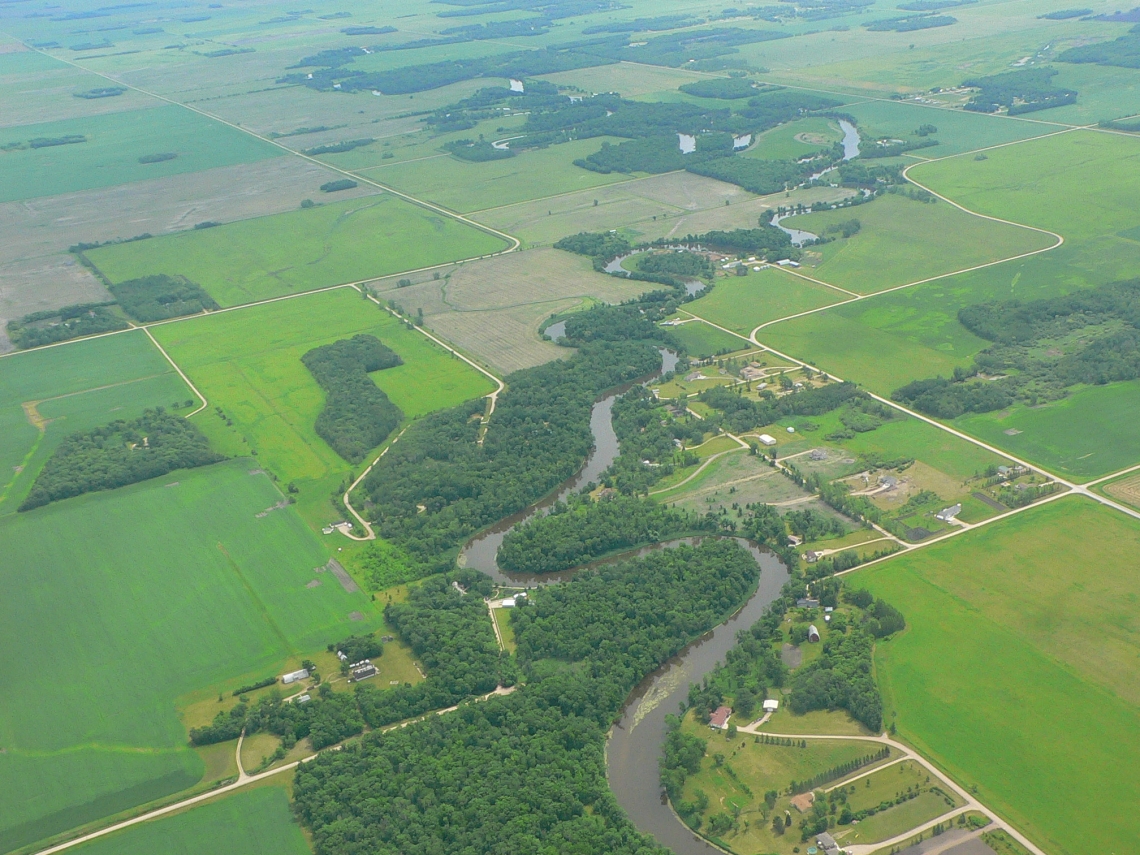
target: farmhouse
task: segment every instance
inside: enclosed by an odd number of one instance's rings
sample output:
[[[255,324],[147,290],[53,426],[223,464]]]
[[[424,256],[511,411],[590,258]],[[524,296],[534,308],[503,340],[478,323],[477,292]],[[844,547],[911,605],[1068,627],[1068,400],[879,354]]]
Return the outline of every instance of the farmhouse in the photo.
[[[822,553],[815,551],[809,551],[803,554],[803,559],[809,564],[817,562],[822,555]]]
[[[727,729],[728,721],[732,712],[731,708],[724,706],[720,706],[711,714],[709,723],[711,728],[724,730]]]
[[[814,624],[809,626],[808,633],[808,641],[811,643],[818,643],[820,640],[820,632]]]
[[[289,684],[307,678],[310,672],[306,669],[301,669],[283,675],[281,679],[283,684]]]
[[[765,375],[762,369],[748,366],[740,370],[740,377],[747,381],[753,381],[759,379]]]
[[[364,660],[354,663],[351,667],[351,677],[352,681],[360,681],[375,676],[378,672],[375,666],[368,660]]]
[[[800,608],[818,608],[821,602],[815,598],[798,598],[795,605]]]
[[[820,851],[826,855],[838,855],[840,852],[839,846],[834,839],[829,833],[824,832],[816,837],[816,843]]]
[[[962,504],[956,504],[940,511],[935,517],[937,520],[948,523],[954,521],[957,516],[962,512]]]

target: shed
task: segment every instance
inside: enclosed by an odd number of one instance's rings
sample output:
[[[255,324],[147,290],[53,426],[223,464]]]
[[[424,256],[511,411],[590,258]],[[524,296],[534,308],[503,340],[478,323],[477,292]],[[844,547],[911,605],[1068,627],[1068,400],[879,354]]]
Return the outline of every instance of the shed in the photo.
[[[774,712],[778,710],[779,705],[779,701],[775,699],[766,699],[763,703],[762,707],[765,712]]]
[[[761,434],[758,438],[759,442],[763,445],[769,447],[776,445],[776,439],[768,434]]]
[[[809,626],[808,633],[808,641],[811,643],[816,643],[820,641],[820,632],[814,624]]]
[[[724,706],[720,706],[710,715],[710,727],[723,730],[727,728],[729,719],[732,712],[731,708]]]
[[[516,604],[514,597],[509,597],[504,599],[500,603],[500,608],[513,608]]]

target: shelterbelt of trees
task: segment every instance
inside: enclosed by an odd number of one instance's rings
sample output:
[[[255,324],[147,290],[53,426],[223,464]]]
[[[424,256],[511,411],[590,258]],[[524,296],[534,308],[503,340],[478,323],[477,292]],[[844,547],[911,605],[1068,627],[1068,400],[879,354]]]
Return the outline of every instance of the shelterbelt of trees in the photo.
[[[140,418],[128,421],[119,420],[98,428],[73,434],[62,441],[39,474],[19,510],[27,511],[55,501],[91,492],[111,489],[161,476],[177,469],[191,468],[217,462],[225,458],[210,449],[206,438],[188,420],[167,413],[161,408],[146,411]]]
[[[370,450],[381,444],[402,421],[403,413],[371,379],[369,372],[384,370],[402,364],[402,359],[373,335],[359,334],[353,337],[310,350],[302,357],[302,361],[326,393],[325,406],[315,422],[315,432],[349,463],[361,462]]]
[[[437,572],[452,567],[458,547],[479,530],[533,504],[578,470],[593,445],[589,418],[594,401],[607,390],[649,374],[661,366],[660,354],[649,344],[632,341],[600,341],[584,344],[572,358],[510,374],[482,446],[476,441],[484,402],[476,401],[430,415],[414,423],[365,480],[366,508],[381,536],[399,546],[422,572]]]
[[[612,855],[663,855],[667,851],[636,831],[616,803],[606,783],[603,752],[606,731],[627,696],[641,678],[737,608],[755,584],[760,570],[749,553],[733,542],[711,540],[698,547],[663,550],[641,559],[581,574],[565,584],[541,589],[512,613],[524,685],[509,696],[495,698],[385,734],[373,734],[297,768],[294,790],[295,806],[301,821],[311,830],[317,855],[342,855],[362,852],[410,855],[445,852],[608,852]],[[454,595],[483,604],[474,595]]]

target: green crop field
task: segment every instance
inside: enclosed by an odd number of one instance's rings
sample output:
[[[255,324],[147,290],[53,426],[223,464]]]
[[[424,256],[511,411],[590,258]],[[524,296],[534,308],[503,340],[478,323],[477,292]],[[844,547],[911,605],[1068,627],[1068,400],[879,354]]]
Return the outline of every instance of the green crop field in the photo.
[[[763,268],[760,272],[751,271],[743,277],[731,276],[717,279],[713,289],[709,294],[691,303],[685,304],[684,310],[747,336],[760,324],[841,301],[851,299],[848,295],[783,271]],[[764,330],[762,338],[768,334]]]
[[[1134,428],[1140,415],[1140,380],[1081,389],[1062,400],[1035,407],[1019,405],[1007,411],[964,416],[954,421],[956,427],[1070,479],[1083,481],[1113,472],[1140,462],[1140,440]],[[1005,431],[1018,431],[1012,436]]]
[[[387,193],[223,225],[215,228],[188,231],[147,240],[102,247],[87,255],[113,283],[156,273],[181,274],[203,286],[223,307],[355,281],[494,252],[507,246],[503,240]]]
[[[823,281],[860,293],[869,293],[946,274],[1051,246],[1056,240],[1040,233],[975,217],[941,201],[932,204],[915,201],[903,196],[889,194],[871,203],[854,208],[803,215],[793,219],[794,228],[825,235],[826,227],[854,219],[860,222],[861,230],[851,238],[842,238],[812,249],[823,257],[806,271]]]
[[[47,123],[4,128],[0,133],[3,143],[78,134],[88,137],[84,143],[0,152],[0,202],[17,200],[112,186],[124,183],[255,161],[281,155],[281,150],[241,132],[177,106],[162,107],[104,114]],[[138,157],[158,153],[177,153],[177,158],[156,163],[139,164]]]
[[[522,153],[511,158],[473,163],[449,156],[419,160],[361,171],[369,178],[415,196],[463,213],[508,205],[627,180],[630,176],[620,173],[602,174],[575,166],[572,161],[596,152],[606,140],[616,144],[622,141],[614,138],[595,138],[565,143]],[[517,135],[504,131],[503,137]]]
[[[0,605],[0,639],[5,649],[22,651],[6,667],[7,699],[0,713],[0,795],[6,807],[0,822],[0,849],[5,850],[190,786],[204,772],[174,709],[176,697],[220,682],[273,673],[294,655],[323,647],[339,634],[380,624],[379,614],[364,593],[349,593],[329,578],[316,588],[305,587],[329,555],[291,507],[256,516],[282,501],[281,491],[247,458],[172,475],[113,491],[88,495],[0,519],[7,594]],[[354,611],[366,616],[359,624],[349,620]]]
[[[195,396],[142,331],[125,333],[11,355],[0,360],[0,455],[0,515],[14,512],[30,487],[43,464],[64,437],[76,431],[90,429],[116,419],[136,418],[147,407],[181,405]]]
[[[865,586],[903,609],[910,628],[902,635],[877,646],[877,670],[900,734],[967,786],[977,784],[980,796],[1047,851],[1060,853],[1123,852],[1140,834],[1140,745],[1134,737],[1140,727],[1138,665],[1140,629],[1135,617],[1140,585],[1131,568],[1140,541],[1140,523],[1082,498],[1067,498],[1031,510],[1002,523],[856,573],[848,582]]]
[[[683,344],[691,357],[705,358],[741,349],[743,347],[750,347],[750,342],[699,321],[694,321],[673,328],[668,331]]]
[[[290,810],[288,792],[284,786],[287,773],[281,775],[281,783],[248,789],[179,813],[137,826],[78,847],[74,850],[77,855],[184,855],[191,852],[219,855],[309,855],[311,850]]]
[[[300,359],[309,349],[360,333],[372,333],[402,356],[405,364],[371,375],[409,419],[486,394],[496,388],[486,377],[362,297],[354,289],[347,288],[216,314],[154,327],[156,337],[211,403],[194,421],[225,454],[257,453],[259,462],[286,483],[297,482],[299,507],[308,520],[324,524],[336,513],[327,499],[350,468],[314,431],[314,423],[323,406],[324,394]],[[229,427],[214,409],[219,406],[233,425]]]

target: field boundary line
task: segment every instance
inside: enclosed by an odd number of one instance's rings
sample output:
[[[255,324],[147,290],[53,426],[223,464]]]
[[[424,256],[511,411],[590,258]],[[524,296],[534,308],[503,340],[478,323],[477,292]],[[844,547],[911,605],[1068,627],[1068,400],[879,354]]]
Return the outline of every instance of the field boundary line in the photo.
[[[205,409],[208,405],[208,401],[179,366],[145,326],[142,329],[151,342],[166,359],[192,391],[202,400],[202,405],[184,417],[188,419]]]
[[[836,290],[851,296],[852,298],[857,299],[865,296],[833,284],[814,278],[795,270],[777,264],[773,264],[770,268],[795,276],[831,289]]]
[[[275,140],[222,118],[199,107],[156,93],[113,76],[87,67],[73,60],[54,56],[45,50],[33,47],[22,40],[4,33],[30,50],[138,92],[152,98],[186,109],[255,138],[282,151],[350,178],[359,178],[368,184],[414,204],[444,215],[505,240],[511,245],[507,249],[470,258],[483,258],[515,251],[521,246],[521,240],[505,232],[469,219],[463,215],[439,205],[403,192],[356,172],[339,167],[293,149]]]
[[[591,188],[583,188],[577,189],[529,200],[524,200],[512,203],[472,211],[467,215],[472,216],[493,211],[502,210],[518,206],[560,198],[586,192],[631,184],[662,177],[686,172],[688,170],[672,170],[667,172],[629,178],[595,186]],[[669,203],[661,203],[680,210],[686,210]]]

